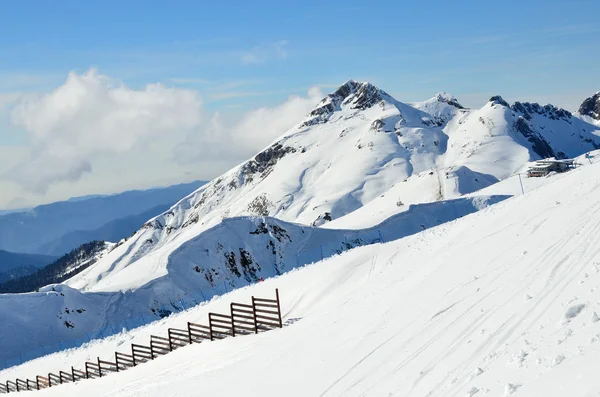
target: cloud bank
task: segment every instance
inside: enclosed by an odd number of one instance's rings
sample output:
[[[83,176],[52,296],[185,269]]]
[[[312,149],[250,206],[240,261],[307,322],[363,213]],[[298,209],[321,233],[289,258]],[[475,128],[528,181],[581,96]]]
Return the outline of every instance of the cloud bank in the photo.
[[[26,98],[17,105],[12,113],[12,120],[15,126],[24,130],[27,134],[33,157],[24,160],[3,176],[36,193],[43,194],[52,183],[63,181],[76,181],[84,174],[92,171],[93,159],[98,156],[123,154],[143,144],[145,140],[168,134],[174,131],[188,131],[198,127],[202,120],[202,101],[197,93],[189,90],[168,88],[158,84],[149,85],[139,90],[133,90],[113,79],[99,74],[94,69],[82,74],[70,73],[65,83],[50,93]]]
[[[112,168],[139,168],[137,174],[145,177],[144,170],[148,165],[132,159],[149,157],[147,162],[162,161],[161,167],[172,170],[173,182],[183,181],[186,175],[178,175],[183,165],[188,169],[196,164],[221,170],[224,163],[232,166],[253,155],[300,121],[324,97],[319,88],[312,88],[304,95],[291,96],[281,104],[269,107],[263,107],[241,114],[216,112],[209,115],[203,108],[203,101],[198,91],[153,84],[137,89],[130,88],[116,80],[100,74],[94,69],[82,74],[70,73],[64,83],[52,92],[24,97],[13,107],[11,118],[14,125],[27,134],[29,155],[0,175],[0,179],[12,181],[34,194],[43,195],[56,184],[66,182],[75,184],[88,174],[92,178],[108,160]],[[150,145],[161,148],[161,159],[144,156]],[[126,182],[119,179],[119,186]],[[114,178],[123,178],[125,173]]]

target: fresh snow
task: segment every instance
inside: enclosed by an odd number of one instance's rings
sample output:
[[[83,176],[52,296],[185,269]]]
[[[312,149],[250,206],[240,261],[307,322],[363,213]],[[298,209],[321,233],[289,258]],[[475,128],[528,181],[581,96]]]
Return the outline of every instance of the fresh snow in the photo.
[[[424,102],[407,104],[398,101],[371,84],[349,81],[327,97],[300,123],[285,133],[263,152],[229,171],[182,200],[165,213],[151,220],[133,236],[116,248],[85,274],[85,280],[77,276],[67,284],[90,291],[125,291],[142,287],[151,281],[167,275],[167,270],[179,266],[172,254],[188,245],[190,241],[218,225],[225,218],[253,215],[268,215],[285,221],[338,229],[359,229],[371,227],[398,213],[409,209],[410,205],[456,198],[487,187],[518,172],[530,161],[544,157],[539,154],[558,153],[572,157],[593,149],[600,140],[598,128],[575,117],[562,109],[525,103],[510,107],[499,97],[494,97],[482,109],[466,110],[449,94],[441,93]]]
[[[600,324],[598,320],[600,283],[599,217],[600,211],[600,164],[592,164],[557,177],[542,186],[459,219],[395,241],[360,247],[235,291],[159,322],[72,350],[61,352],[0,372],[0,379],[29,377],[81,364],[98,356],[109,358],[114,350],[127,351],[131,342],[146,343],[149,334],[164,335],[167,326],[180,327],[187,321],[206,322],[207,311],[226,311],[230,301],[245,302],[252,296],[269,296],[279,287],[286,327],[270,332],[185,347],[134,369],[95,380],[87,380],[34,393],[50,396],[181,396],[206,395],[317,396],[522,396],[537,397],[560,396],[588,397],[600,394],[600,379],[595,375],[600,364]]]
[[[0,314],[6,321],[0,323],[0,334],[5,336],[0,364],[8,365],[82,343],[90,339],[149,322],[158,317],[255,282],[260,278],[268,278],[360,246],[398,239],[471,213],[507,198],[508,194],[488,197],[463,198],[448,201],[415,205],[374,227],[355,230],[325,229],[290,223],[273,218],[254,218],[244,217],[230,218],[192,239],[171,254],[169,267],[148,269],[138,262],[122,270],[119,276],[98,279],[98,275],[110,273],[112,269],[103,267],[105,263],[96,263],[74,277],[66,285],[49,286],[36,293],[22,294],[0,294]],[[128,286],[145,277],[147,283],[141,288],[126,290]],[[42,321],[47,332],[40,334],[38,324]],[[94,286],[94,291],[84,292],[89,284]],[[243,262],[238,268],[235,260]]]
[[[207,311],[222,311],[230,300],[245,301],[251,295],[268,295],[277,285],[281,290],[289,326],[271,333],[190,347],[123,374],[57,389],[78,395],[175,395],[259,393],[269,395],[411,395],[417,396],[486,395],[583,395],[600,391],[594,381],[573,386],[574,373],[584,364],[593,368],[599,335],[596,294],[600,267],[594,248],[598,165],[578,156],[579,170],[543,178],[523,178],[528,165],[537,159],[575,157],[600,147],[600,126],[584,117],[552,106],[517,102],[511,106],[497,95],[480,109],[464,109],[451,94],[442,93],[420,103],[402,103],[370,84],[350,81],[322,100],[308,116],[260,153],[197,190],[148,222],[130,238],[116,242],[97,262],[62,285],[49,286],[36,293],[0,296],[2,351],[6,366],[18,355],[28,358],[57,350],[57,342],[89,340],[126,327],[122,334],[72,350],[56,353],[4,371],[5,377],[30,376],[81,363],[132,341],[147,342],[148,333],[162,333],[167,326],[204,320]],[[233,290],[225,297],[132,331],[126,330]],[[254,381],[268,372],[268,386]]]

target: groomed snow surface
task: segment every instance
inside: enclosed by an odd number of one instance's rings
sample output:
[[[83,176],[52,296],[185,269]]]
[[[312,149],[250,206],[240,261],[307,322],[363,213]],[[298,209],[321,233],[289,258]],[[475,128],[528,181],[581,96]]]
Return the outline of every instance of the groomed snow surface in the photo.
[[[168,326],[182,326],[187,321],[205,321],[207,311],[226,311],[230,301],[246,302],[251,295],[269,297],[279,287],[286,328],[265,333],[188,346],[129,371],[32,393],[48,396],[328,396],[579,396],[600,396],[600,315],[600,163],[553,177],[551,182],[460,219],[393,242],[362,247],[233,292],[194,309],[166,318],[161,322],[82,347],[48,356],[0,373],[0,380],[29,377],[74,366],[100,355],[108,360],[116,349],[126,352],[132,341],[147,343],[149,333],[163,335]]]

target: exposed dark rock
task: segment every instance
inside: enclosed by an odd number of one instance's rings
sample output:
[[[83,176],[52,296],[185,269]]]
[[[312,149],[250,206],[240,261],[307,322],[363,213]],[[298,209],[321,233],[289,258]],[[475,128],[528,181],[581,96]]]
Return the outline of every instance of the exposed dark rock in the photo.
[[[184,228],[199,221],[199,215],[196,213],[192,213],[186,221],[186,222],[183,223],[182,228]]]
[[[458,109],[465,109],[458,101],[455,97],[445,94],[439,93],[435,96],[439,102],[443,102],[455,107]]]
[[[538,133],[531,129],[531,128],[527,122],[523,117],[519,117],[517,121],[513,124],[516,131],[520,132],[528,141],[532,143],[532,149],[542,158],[556,157],[554,151],[547,141]]]
[[[494,96],[490,98],[489,102],[493,102],[492,103],[507,107],[509,107],[509,104],[500,96]]]
[[[262,234],[267,234],[268,232],[268,230],[265,223],[263,222],[261,222],[257,228],[256,230],[250,232],[250,234],[257,234],[255,235]]]
[[[151,309],[152,313],[159,316],[161,318],[165,318],[171,315],[172,313],[173,312],[167,309],[161,308],[158,309],[152,308]]]
[[[316,220],[312,223],[312,226],[319,226],[323,224],[332,220],[332,218],[330,212],[326,212],[322,215],[319,215]]]
[[[306,119],[300,126],[303,127],[319,124],[326,123],[334,112],[340,109],[342,105],[349,105],[350,109],[363,110],[369,108],[382,101],[384,97],[389,96],[388,94],[369,83],[350,80],[345,83],[334,92],[323,99],[309,114]]]
[[[370,130],[378,131],[382,129],[384,125],[383,121],[381,119],[377,119],[373,121],[370,128],[372,129]]]
[[[234,274],[238,277],[241,277],[241,273],[237,267],[237,262],[236,257],[234,252],[225,252],[224,255],[227,261],[226,266],[230,272]]]
[[[154,219],[144,224],[141,228],[144,229],[149,229],[162,230],[164,226],[163,226],[161,222],[156,219]]]
[[[356,247],[362,246],[368,244],[363,240],[359,238],[357,239],[351,240],[349,241],[347,240],[342,243],[342,247],[334,251],[338,254],[344,253],[342,252],[352,249]]]
[[[285,147],[280,143],[275,143],[274,145],[266,149],[258,154],[244,165],[241,171],[245,178],[248,182],[252,181],[255,174],[261,174],[265,176],[279,160],[287,154],[296,152],[295,148],[287,146]]]
[[[292,241],[288,234],[286,230],[277,225],[271,225],[272,233],[273,236],[280,242],[285,239],[289,241],[290,242]]]
[[[443,125],[445,121],[441,118],[436,117],[435,119],[432,119],[428,117],[421,117],[421,122],[425,125],[429,127],[438,127],[443,126]]]
[[[259,216],[268,216],[272,207],[273,207],[273,203],[269,200],[267,198],[265,194],[261,194],[263,195],[258,196],[249,203],[247,208],[250,213]]]
[[[240,264],[242,268],[244,274],[244,278],[249,282],[256,282],[258,279],[257,272],[261,270],[260,265],[254,261],[250,253],[244,249],[240,248],[239,250],[240,254]]]
[[[371,107],[378,103],[382,100],[384,95],[388,96],[386,93],[369,83],[358,83],[353,81],[355,93],[353,97],[348,97],[344,100],[343,104],[352,103],[351,109],[358,109],[363,110]]]
[[[516,112],[520,113],[526,120],[531,120],[534,114],[542,115],[549,118],[553,120],[564,120],[570,122],[572,115],[570,112],[564,109],[555,107],[555,106],[549,104],[544,106],[542,106],[536,103],[520,102],[515,102],[511,109]]]
[[[586,99],[582,104],[579,109],[579,113],[582,115],[588,116],[596,120],[600,120],[600,91],[591,97]]]
[[[276,248],[274,242],[271,240],[270,240],[267,246],[268,249],[270,249],[273,255],[276,255]]]

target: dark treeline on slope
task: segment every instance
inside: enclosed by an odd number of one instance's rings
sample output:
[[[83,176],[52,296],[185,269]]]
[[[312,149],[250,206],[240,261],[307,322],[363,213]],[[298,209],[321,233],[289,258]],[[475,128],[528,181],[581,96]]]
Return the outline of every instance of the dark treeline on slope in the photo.
[[[62,282],[87,268],[95,262],[95,256],[106,247],[106,242],[102,241],[94,241],[84,244],[65,255],[43,268],[38,270],[32,274],[16,279],[4,282],[0,284],[0,293],[19,293],[35,291],[44,286],[50,284]]]

